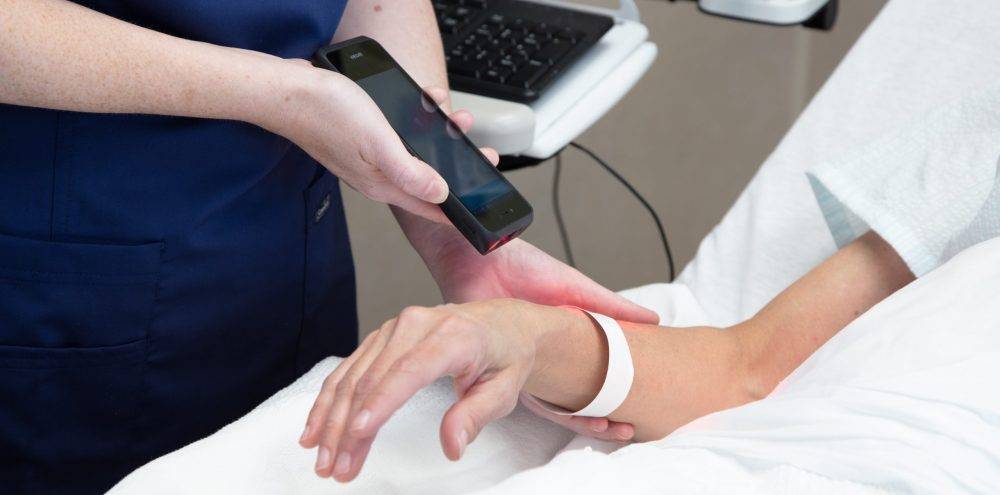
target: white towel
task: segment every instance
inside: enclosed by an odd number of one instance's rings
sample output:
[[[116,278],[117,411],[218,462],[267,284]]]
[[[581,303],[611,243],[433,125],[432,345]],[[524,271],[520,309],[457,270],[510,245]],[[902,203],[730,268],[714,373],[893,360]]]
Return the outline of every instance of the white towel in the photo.
[[[133,472],[111,490],[109,494],[161,495],[212,494],[272,495],[345,494],[371,495],[388,494],[440,494],[459,493],[490,486],[513,474],[548,462],[572,437],[571,433],[537,417],[520,407],[508,417],[487,426],[473,444],[468,447],[461,462],[450,462],[443,456],[438,439],[438,424],[454,398],[449,382],[442,380],[422,390],[388,422],[374,444],[368,462],[358,479],[347,485],[318,477],[312,472],[317,449],[304,450],[296,443],[323,379],[340,363],[340,358],[327,358],[292,384],[267,400],[245,416],[210,436],[155,460]]]

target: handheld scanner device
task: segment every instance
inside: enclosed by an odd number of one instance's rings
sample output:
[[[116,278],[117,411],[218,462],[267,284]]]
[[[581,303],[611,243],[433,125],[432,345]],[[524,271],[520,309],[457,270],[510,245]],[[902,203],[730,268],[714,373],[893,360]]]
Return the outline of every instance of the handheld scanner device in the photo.
[[[514,238],[527,228],[533,217],[532,207],[437,105],[376,41],[365,37],[359,37],[322,48],[314,55],[313,64],[342,74],[357,83],[375,102],[411,153],[436,169],[449,186],[449,196],[440,206],[447,217],[481,254],[486,254]]]

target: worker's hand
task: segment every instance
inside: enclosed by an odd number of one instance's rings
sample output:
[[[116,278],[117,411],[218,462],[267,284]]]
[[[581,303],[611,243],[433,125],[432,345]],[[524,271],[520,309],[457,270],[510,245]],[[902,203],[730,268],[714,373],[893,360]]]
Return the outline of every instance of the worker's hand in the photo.
[[[515,298],[552,306],[573,305],[622,320],[644,323],[658,323],[658,315],[633,303],[595,282],[581,273],[522,240],[516,239],[486,256],[481,256],[453,226],[433,224],[393,207],[395,214],[411,243],[425,261],[447,302],[458,303],[495,298]],[[579,434],[612,441],[626,441],[632,438],[635,428],[629,424],[610,421],[604,418],[591,418],[557,415],[545,410],[532,401],[523,400],[525,406],[534,413]],[[466,133],[474,120],[469,112],[460,111],[451,114],[452,120]],[[446,105],[447,92],[439,88],[429,88],[425,90],[438,104]],[[484,148],[484,153],[495,166],[500,158],[494,150]]]
[[[537,399],[529,394],[521,393],[520,402],[535,415],[553,422],[580,435],[587,436],[602,440],[618,442],[626,442],[634,438],[635,430],[633,424],[614,421],[601,417],[570,416],[557,414],[544,408]]]
[[[431,224],[395,207],[393,211],[411,243],[423,259],[437,283],[446,302],[457,303],[498,298],[515,298],[550,306],[571,305],[619,319],[639,323],[659,323],[656,313],[631,302],[523,240],[515,239],[485,256],[479,254],[451,224]],[[452,120],[466,133],[471,126],[473,119],[469,112],[459,111],[451,114]],[[429,88],[425,91],[441,105],[445,102],[447,92],[438,88]],[[483,148],[484,153],[495,166],[500,158],[494,150]]]
[[[300,442],[305,447],[319,446],[315,471],[322,477],[332,476],[345,483],[356,477],[379,430],[393,414],[419,390],[444,376],[453,376],[457,402],[445,413],[440,430],[441,443],[447,458],[457,460],[486,424],[510,413],[517,404],[519,393],[532,372],[539,340],[547,330],[570,325],[573,317],[580,318],[580,312],[537,305],[518,300],[506,299],[430,308],[409,307],[367,337],[360,347],[326,379],[309,415],[305,432]]]
[[[341,180],[370,199],[396,206],[436,222],[447,222],[438,205],[448,197],[448,185],[432,167],[410,154],[381,111],[364,90],[344,76],[331,71],[311,68],[307,72],[293,71],[296,77],[306,80],[300,84],[306,88],[286,98],[280,109],[264,113],[262,126],[287,138],[299,146]],[[299,60],[288,63],[304,66],[309,62]]]

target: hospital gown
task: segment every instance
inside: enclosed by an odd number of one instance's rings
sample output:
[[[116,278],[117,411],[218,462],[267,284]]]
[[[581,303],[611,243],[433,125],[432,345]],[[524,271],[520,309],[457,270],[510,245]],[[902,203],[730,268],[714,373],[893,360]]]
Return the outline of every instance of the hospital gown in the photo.
[[[874,230],[894,248],[916,276],[923,276],[969,246],[1000,235],[1000,181],[998,177],[998,160],[1000,156],[1000,86],[996,85],[958,100],[917,118],[896,131],[875,139],[867,145],[813,168],[807,173],[817,200],[838,247],[842,247],[867,231]]]

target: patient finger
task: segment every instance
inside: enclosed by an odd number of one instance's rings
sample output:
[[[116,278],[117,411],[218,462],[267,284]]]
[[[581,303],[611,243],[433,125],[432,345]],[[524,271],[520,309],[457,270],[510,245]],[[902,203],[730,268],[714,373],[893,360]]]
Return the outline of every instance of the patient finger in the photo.
[[[373,340],[361,354],[356,361],[336,386],[333,404],[325,420],[321,422],[322,432],[315,469],[316,473],[322,477],[328,477],[339,467],[337,463],[343,463],[342,459],[338,457],[340,440],[351,405],[351,400],[355,386],[370,364],[381,351],[392,330],[384,325]]]
[[[368,421],[368,415],[361,415],[361,408],[366,398],[382,380],[385,375],[392,369],[393,364],[417,345],[426,333],[418,331],[430,327],[436,315],[429,308],[411,307],[403,310],[397,320],[397,325],[391,338],[387,340],[381,351],[369,365],[364,375],[355,388],[350,410],[345,420],[346,430],[342,433],[337,451],[350,453],[352,466],[356,465],[359,470],[364,461],[364,457],[360,452],[374,441],[375,434],[358,434],[359,423],[364,433],[363,425]],[[342,476],[335,473],[335,479],[343,481]],[[352,474],[347,478],[353,478]]]
[[[474,354],[468,334],[459,335],[451,334],[447,340],[436,338],[427,339],[413,350],[408,352],[395,361],[388,372],[371,393],[367,395],[359,415],[364,414],[367,419],[364,425],[357,425],[350,433],[357,438],[370,437],[408,400],[418,391],[443,376],[459,374],[470,365]]]
[[[326,417],[332,404],[336,385],[342,378],[374,337],[374,332],[364,340],[356,351],[342,361],[332,373],[324,380],[319,393],[307,417],[305,428],[299,442],[304,448],[311,448],[316,446],[320,437],[320,433],[322,429],[319,425],[322,419]]]
[[[356,478],[362,469],[374,439],[374,437],[366,439],[357,446],[352,455],[346,471],[342,474],[338,474],[333,477],[338,481],[344,483],[351,481]]]

